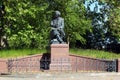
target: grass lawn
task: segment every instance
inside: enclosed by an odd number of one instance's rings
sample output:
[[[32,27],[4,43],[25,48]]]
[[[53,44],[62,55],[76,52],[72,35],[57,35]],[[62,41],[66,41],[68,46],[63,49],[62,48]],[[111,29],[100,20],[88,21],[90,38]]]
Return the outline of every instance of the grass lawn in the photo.
[[[0,58],[15,58],[19,57],[28,56],[36,54],[41,54],[47,52],[46,50],[32,49],[24,49],[20,50],[1,50],[0,53]]]
[[[120,54],[116,54],[111,52],[109,52],[98,50],[84,49],[70,49],[70,54],[74,54],[77,55],[90,57],[95,58],[110,59],[115,59],[120,58]],[[48,52],[46,50],[32,49],[24,49],[22,50],[1,50],[0,53],[0,58],[15,58],[24,56],[28,56],[36,54],[40,54]]]
[[[120,53],[118,54],[111,52],[110,52],[99,50],[85,49],[71,49],[70,52],[70,54],[73,54],[83,56],[95,58],[108,59],[116,59],[120,58]]]

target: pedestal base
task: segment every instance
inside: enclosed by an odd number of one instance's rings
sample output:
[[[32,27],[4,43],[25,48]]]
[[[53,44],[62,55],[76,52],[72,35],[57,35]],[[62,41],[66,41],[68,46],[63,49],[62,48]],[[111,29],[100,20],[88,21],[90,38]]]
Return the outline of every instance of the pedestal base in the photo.
[[[63,70],[61,71],[65,70],[63,71],[71,70],[71,66],[69,56],[69,45],[67,44],[52,44],[51,47],[51,59],[50,70]]]

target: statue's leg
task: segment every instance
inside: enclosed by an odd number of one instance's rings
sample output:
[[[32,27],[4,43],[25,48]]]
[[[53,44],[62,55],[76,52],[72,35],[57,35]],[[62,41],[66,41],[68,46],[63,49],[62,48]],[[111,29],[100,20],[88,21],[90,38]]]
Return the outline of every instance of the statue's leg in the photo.
[[[65,33],[63,29],[61,29],[61,34],[64,38],[65,37]]]
[[[63,29],[61,29],[59,30],[60,36],[60,37],[64,43],[65,39],[65,33]]]
[[[63,41],[59,35],[56,35],[57,39],[60,43],[63,43]]]

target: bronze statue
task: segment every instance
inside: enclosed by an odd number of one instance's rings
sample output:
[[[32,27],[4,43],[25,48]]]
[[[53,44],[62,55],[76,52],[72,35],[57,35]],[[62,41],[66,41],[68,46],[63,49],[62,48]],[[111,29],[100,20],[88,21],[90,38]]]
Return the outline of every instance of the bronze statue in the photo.
[[[60,18],[61,13],[59,11],[55,11],[55,12],[52,19],[51,24],[51,39],[50,43],[53,44],[60,44],[65,43],[64,40],[65,36],[64,27],[64,20],[61,16]]]

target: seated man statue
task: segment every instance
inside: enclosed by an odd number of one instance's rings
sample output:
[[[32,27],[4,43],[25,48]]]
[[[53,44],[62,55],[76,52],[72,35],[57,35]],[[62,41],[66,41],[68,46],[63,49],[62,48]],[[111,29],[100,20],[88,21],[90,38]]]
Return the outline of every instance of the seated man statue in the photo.
[[[51,22],[51,39],[50,43],[53,44],[60,44],[64,43],[64,41],[65,33],[63,29],[64,29],[64,19],[60,17],[61,13],[59,11],[55,11],[53,18]]]

